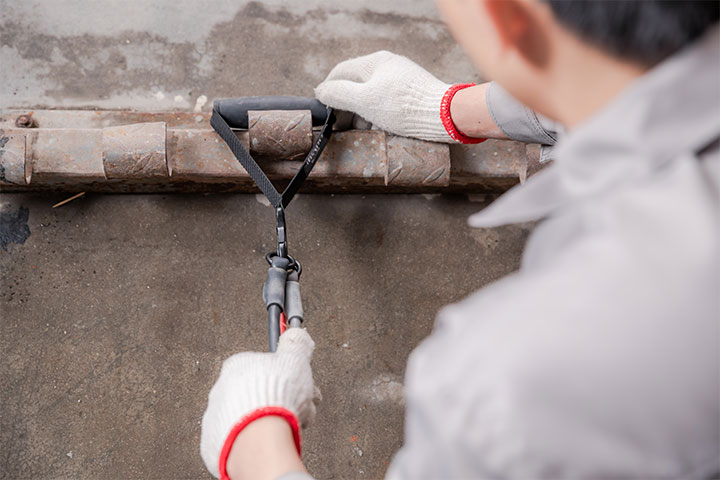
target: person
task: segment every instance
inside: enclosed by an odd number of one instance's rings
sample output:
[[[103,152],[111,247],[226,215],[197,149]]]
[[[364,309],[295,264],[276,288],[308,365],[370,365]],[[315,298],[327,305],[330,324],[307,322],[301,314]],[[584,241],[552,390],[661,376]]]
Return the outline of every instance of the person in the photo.
[[[395,456],[386,476],[392,479],[455,478],[707,478],[720,471],[719,277],[720,107],[720,37],[717,2],[510,0],[437,0],[451,32],[491,83],[474,86],[445,84],[408,59],[385,51],[339,63],[316,89],[316,97],[332,107],[355,112],[379,128],[398,134],[434,141],[472,143],[485,138],[507,138],[551,146],[552,164],[469,219],[470,226],[486,228],[515,222],[540,221],[528,241],[520,270],[440,312],[433,333],[410,355],[405,378],[406,414],[404,446]],[[314,417],[316,398],[310,363],[314,343],[306,331],[295,327],[282,334],[277,354],[242,352],[227,359],[211,392],[202,424],[201,454],[210,472],[225,479],[311,479],[300,460],[299,428]]]

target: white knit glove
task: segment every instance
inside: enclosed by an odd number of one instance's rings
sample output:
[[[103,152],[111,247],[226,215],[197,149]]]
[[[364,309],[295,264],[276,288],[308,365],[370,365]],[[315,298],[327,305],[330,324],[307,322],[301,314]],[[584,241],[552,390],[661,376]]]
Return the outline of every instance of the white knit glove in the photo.
[[[223,469],[231,446],[239,432],[253,420],[268,415],[278,415],[287,419],[293,431],[296,445],[299,451],[299,426],[306,426],[315,416],[316,404],[320,399],[319,391],[314,386],[310,361],[314,347],[314,343],[307,331],[301,328],[289,328],[280,338],[276,353],[245,352],[236,354],[225,360],[218,379],[209,394],[208,405],[202,420],[201,440],[200,444],[201,454],[207,468],[215,477],[220,478],[220,462],[222,457]]]
[[[438,142],[455,143],[448,133],[441,119],[441,103],[445,94],[451,86],[439,80],[421,67],[407,58],[387,51],[379,51],[369,55],[344,61],[334,67],[327,77],[315,90],[316,97],[325,104],[334,108],[354,112],[381,129],[397,135]]]

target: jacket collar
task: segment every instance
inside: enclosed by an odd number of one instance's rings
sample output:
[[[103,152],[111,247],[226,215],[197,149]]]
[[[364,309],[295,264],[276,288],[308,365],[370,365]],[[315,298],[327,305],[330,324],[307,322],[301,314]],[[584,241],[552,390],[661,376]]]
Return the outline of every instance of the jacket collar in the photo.
[[[720,135],[720,55],[717,50],[720,43],[720,27],[715,26],[699,41],[665,61],[635,81],[599,113],[563,136],[555,148],[555,162],[522,185],[516,186],[484,210],[470,217],[469,224],[475,227],[488,227],[540,219],[565,206],[650,176],[661,167],[687,153],[697,152]]]

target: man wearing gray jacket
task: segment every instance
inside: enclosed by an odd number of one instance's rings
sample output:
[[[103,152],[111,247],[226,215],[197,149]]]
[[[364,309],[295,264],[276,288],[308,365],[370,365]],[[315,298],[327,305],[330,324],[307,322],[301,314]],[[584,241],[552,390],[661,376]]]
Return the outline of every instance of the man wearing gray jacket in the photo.
[[[441,311],[433,333],[410,355],[406,375],[406,440],[387,473],[388,478],[709,478],[720,471],[720,104],[720,36],[717,2],[505,0],[437,0],[456,39],[492,84],[446,85],[408,59],[386,51],[340,63],[316,89],[317,98],[333,107],[355,112],[378,127],[396,134],[443,142],[477,143],[484,138],[508,138],[552,146],[553,164],[469,219],[470,226],[484,228],[518,222],[540,220],[529,240],[520,271]],[[300,458],[300,427],[313,419],[315,400],[310,358],[314,344],[305,330],[294,328],[282,335],[277,353],[238,353],[225,362],[203,418],[201,452],[210,472],[221,478],[309,479]]]

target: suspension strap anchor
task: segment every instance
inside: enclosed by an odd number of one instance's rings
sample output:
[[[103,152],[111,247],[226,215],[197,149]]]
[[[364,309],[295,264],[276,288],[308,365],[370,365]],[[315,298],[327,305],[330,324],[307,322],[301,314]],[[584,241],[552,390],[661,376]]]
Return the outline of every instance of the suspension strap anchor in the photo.
[[[277,241],[277,252],[266,255],[266,260],[270,266],[263,294],[268,313],[268,327],[269,349],[272,353],[276,350],[281,330],[281,318],[285,317],[290,327],[299,327],[303,321],[303,314],[298,281],[303,268],[289,253],[284,210],[297,192],[315,165],[331,136],[335,117],[331,108],[324,105],[315,99],[309,99],[294,97],[245,97],[247,98],[218,100],[214,103],[211,119],[211,126],[225,142],[237,160],[245,169],[275,209]],[[281,193],[276,189],[265,173],[235,135],[232,128],[249,128],[249,112],[260,110],[309,110],[312,114],[312,125],[322,127],[311,148],[298,170],[286,188]]]

